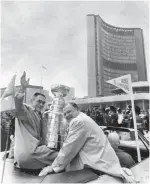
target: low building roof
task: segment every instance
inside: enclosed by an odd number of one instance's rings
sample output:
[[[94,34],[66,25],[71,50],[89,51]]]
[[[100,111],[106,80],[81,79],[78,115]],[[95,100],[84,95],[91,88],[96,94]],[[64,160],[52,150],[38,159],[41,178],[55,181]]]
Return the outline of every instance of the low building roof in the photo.
[[[83,98],[79,98],[74,100],[69,101],[71,102],[74,102],[78,104],[96,103],[100,103],[115,102],[127,101],[131,100],[131,98],[129,94],[124,94],[120,95],[115,95],[111,96],[99,97]],[[150,96],[149,97],[149,93],[135,93],[137,94],[133,94],[134,100],[149,100]]]
[[[132,85],[133,89],[135,87],[150,87],[150,82],[148,81],[140,81],[136,82],[133,82]]]

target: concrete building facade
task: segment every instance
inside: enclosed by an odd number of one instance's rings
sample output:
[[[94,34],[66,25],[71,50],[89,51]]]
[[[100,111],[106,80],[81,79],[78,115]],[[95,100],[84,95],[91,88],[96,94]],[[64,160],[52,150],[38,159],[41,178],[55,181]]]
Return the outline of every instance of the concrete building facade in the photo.
[[[99,15],[87,15],[87,44],[88,80],[88,96],[91,97],[103,96],[112,95],[112,90],[116,88],[110,84],[106,83],[107,80],[118,77],[128,74],[131,74],[132,78],[132,82],[143,81],[147,81],[147,75],[145,58],[143,34],[142,29],[138,28],[121,28],[110,25],[103,21]]]

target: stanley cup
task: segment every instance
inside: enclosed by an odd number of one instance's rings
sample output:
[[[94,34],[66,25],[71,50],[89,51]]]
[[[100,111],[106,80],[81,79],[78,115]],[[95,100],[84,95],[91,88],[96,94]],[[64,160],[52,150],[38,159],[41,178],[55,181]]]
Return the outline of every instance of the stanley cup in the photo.
[[[61,125],[63,122],[63,110],[65,103],[64,97],[68,94],[70,88],[64,85],[56,84],[58,85],[52,85],[51,88],[51,92],[53,93],[54,97],[52,101],[52,105],[51,105],[49,114],[48,115],[48,121],[47,128],[48,126],[47,134],[46,138],[47,146],[48,147],[52,149],[59,149],[59,142],[60,136],[59,138],[60,133],[60,129]]]

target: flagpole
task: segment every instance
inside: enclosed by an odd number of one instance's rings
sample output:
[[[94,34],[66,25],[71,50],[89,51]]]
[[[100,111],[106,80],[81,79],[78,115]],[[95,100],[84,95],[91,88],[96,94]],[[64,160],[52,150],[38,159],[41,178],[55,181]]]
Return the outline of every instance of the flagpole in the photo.
[[[136,144],[137,150],[138,162],[142,161],[141,160],[141,157],[139,145],[138,138],[137,125],[136,121],[135,108],[133,94],[132,84],[131,79],[131,74],[129,78],[130,82],[129,80],[130,91],[130,95],[131,99],[130,97],[131,101],[132,111],[134,126],[134,131],[135,129],[134,133],[135,131]]]
[[[42,88],[42,74],[41,77],[41,81],[40,85]],[[40,94],[42,90],[43,89],[40,89]]]
[[[7,152],[9,141],[10,128],[10,124],[9,126],[8,133],[6,141],[6,145],[5,149],[4,160],[2,174],[1,183],[3,183],[3,179],[5,167],[7,155]]]
[[[43,67],[41,67],[41,80],[40,78],[41,82],[40,80],[40,85],[42,88],[42,84],[43,72]],[[42,90],[43,89],[40,89],[40,94]]]
[[[43,84],[43,71],[44,71],[44,69],[46,70],[46,67],[42,65],[42,67],[41,67],[41,84],[40,85],[41,85],[41,88]],[[40,89],[40,92],[41,92],[41,89]],[[43,92],[44,92],[44,89],[43,89]],[[44,88],[44,87],[43,87]]]

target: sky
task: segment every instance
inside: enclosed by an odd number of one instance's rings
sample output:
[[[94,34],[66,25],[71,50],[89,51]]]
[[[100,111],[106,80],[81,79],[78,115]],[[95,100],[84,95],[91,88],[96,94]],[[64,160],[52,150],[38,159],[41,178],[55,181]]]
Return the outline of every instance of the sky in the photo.
[[[149,8],[148,1],[141,2],[137,1],[124,1],[78,1],[58,1],[2,1],[1,6],[1,73],[0,71],[1,79],[0,87],[6,87],[14,74],[17,72],[16,85],[20,85],[20,77],[25,70],[30,80],[30,85],[43,85],[45,89],[50,91],[51,84],[63,84],[75,88],[75,96],[80,97],[87,96],[88,93],[87,88],[87,40],[86,17],[87,14],[95,14],[100,15],[103,20],[109,24],[120,27],[137,27],[143,29],[144,36],[145,50],[147,68],[149,68],[148,62],[149,58]],[[46,67],[46,69],[42,69],[42,65]]]

